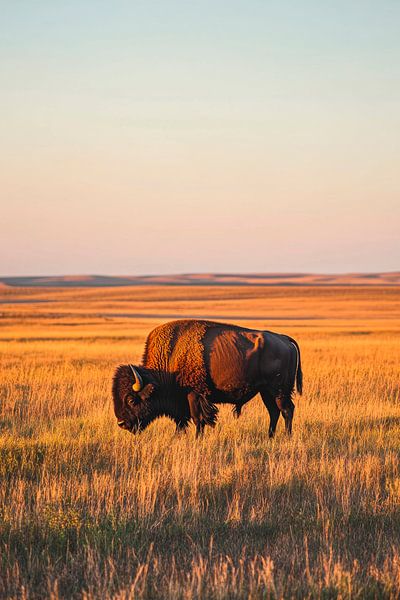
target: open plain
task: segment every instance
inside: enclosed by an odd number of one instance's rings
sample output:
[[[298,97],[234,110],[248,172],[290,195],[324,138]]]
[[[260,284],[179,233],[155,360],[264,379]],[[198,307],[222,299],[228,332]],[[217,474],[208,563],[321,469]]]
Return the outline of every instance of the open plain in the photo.
[[[140,285],[129,287],[1,287],[0,296],[0,596],[6,598],[162,599],[361,598],[400,598],[400,288],[396,286],[195,286]],[[258,397],[246,405],[238,421],[227,407],[221,408],[218,425],[195,442],[193,426],[186,435],[176,436],[174,423],[162,418],[137,437],[118,429],[113,415],[110,390],[114,367],[123,362],[139,363],[146,334],[161,322],[180,317],[202,317],[291,334],[299,342],[302,352],[304,395],[296,398],[293,438],[286,438],[281,419],[275,440],[267,439],[268,414]]]

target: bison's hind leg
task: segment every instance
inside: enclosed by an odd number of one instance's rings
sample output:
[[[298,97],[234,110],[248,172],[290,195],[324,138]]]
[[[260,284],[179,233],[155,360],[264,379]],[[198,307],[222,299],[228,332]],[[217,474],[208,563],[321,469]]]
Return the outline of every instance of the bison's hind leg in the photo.
[[[290,395],[288,393],[282,397],[278,397],[276,400],[278,406],[284,418],[285,422],[285,428],[288,435],[292,435],[292,424],[295,407]]]
[[[274,396],[266,391],[262,391],[261,395],[263,402],[267,409],[269,413],[270,418],[269,433],[270,438],[274,437],[278,420],[280,415],[280,411]]]

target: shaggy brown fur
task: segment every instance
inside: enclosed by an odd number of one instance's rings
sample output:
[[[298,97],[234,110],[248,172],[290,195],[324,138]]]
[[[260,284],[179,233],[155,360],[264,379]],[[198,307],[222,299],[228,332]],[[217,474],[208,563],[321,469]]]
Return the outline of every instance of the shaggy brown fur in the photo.
[[[177,381],[180,387],[194,390],[200,394],[207,395],[209,391],[207,387],[207,374],[204,359],[204,349],[203,340],[208,323],[204,321],[188,320],[181,320],[167,323],[154,329],[149,335],[146,342],[143,358],[143,367],[161,372],[175,373]]]

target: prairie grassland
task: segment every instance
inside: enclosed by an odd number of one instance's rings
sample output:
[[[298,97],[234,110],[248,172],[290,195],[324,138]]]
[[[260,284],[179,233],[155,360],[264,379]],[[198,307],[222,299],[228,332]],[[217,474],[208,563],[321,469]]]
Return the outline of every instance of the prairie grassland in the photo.
[[[400,289],[392,288],[133,287],[97,289],[41,289],[4,288],[0,295],[0,596],[6,598],[162,599],[291,598],[400,598],[400,361]],[[186,435],[174,436],[174,424],[162,418],[137,437],[117,429],[110,400],[111,377],[117,363],[140,361],[145,336],[156,324],[181,316],[206,316],[293,335],[301,345],[305,387],[304,396],[295,399],[294,435],[288,440],[280,422],[275,440],[267,438],[267,413],[258,397],[245,406],[241,419],[235,421],[229,408],[221,409],[218,426],[196,442],[193,427]]]

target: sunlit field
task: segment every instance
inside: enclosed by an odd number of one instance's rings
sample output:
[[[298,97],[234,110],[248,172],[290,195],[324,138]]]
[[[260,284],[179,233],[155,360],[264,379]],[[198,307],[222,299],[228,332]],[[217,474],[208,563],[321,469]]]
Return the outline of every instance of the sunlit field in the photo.
[[[380,287],[220,287],[150,286],[117,288],[3,288],[0,293],[0,596],[6,598],[162,599],[361,598],[400,598],[400,288]],[[292,438],[286,437],[281,418],[274,441],[267,438],[268,415],[259,397],[246,404],[238,421],[228,407],[221,408],[217,427],[196,441],[194,427],[177,437],[174,423],[162,418],[137,437],[119,429],[112,411],[111,382],[114,369],[119,363],[140,362],[145,336],[155,326],[177,317],[203,317],[286,333],[297,339],[302,351],[304,395],[295,399],[296,408]]]

